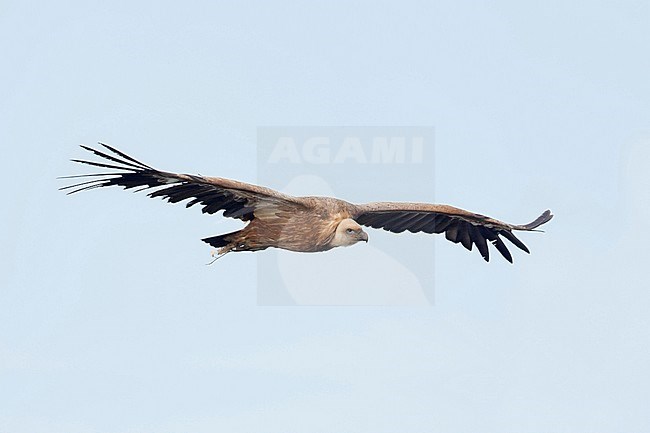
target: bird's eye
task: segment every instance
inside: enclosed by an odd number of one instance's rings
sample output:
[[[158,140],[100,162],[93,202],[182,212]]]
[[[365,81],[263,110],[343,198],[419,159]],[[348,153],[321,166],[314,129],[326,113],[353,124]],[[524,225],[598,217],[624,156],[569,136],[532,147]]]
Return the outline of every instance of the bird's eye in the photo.
[[[349,227],[346,231],[346,233],[350,234],[354,233],[354,230],[350,228]]]

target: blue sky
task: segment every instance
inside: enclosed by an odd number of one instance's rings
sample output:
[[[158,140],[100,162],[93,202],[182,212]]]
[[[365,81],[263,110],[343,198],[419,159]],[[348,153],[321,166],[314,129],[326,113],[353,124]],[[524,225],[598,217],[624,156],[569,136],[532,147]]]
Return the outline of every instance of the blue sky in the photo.
[[[647,275],[650,204],[650,56],[649,5],[645,2],[509,2],[293,3],[27,2],[4,1],[0,10],[0,43],[4,67],[0,69],[0,138],[5,182],[0,227],[0,430],[11,432],[301,432],[368,431],[506,432],[645,431],[650,427],[646,404],[650,395],[650,298]],[[548,207],[557,215],[542,234],[522,236],[533,254],[514,254],[514,266],[496,258],[487,264],[476,254],[435,236],[435,305],[430,307],[258,307],[254,254],[233,255],[208,268],[209,249],[198,240],[238,224],[115,189],[68,197],[58,191],[57,176],[82,172],[67,160],[83,155],[77,144],[106,141],[162,169],[257,181],[257,127],[275,125],[358,126],[423,125],[435,128],[435,184],[430,187],[437,200],[516,223],[528,222]],[[367,184],[368,198],[417,200],[407,178],[384,180],[402,186],[404,197],[381,197],[382,182]],[[422,244],[420,237],[395,236],[396,248]],[[363,245],[347,251],[363,259]]]

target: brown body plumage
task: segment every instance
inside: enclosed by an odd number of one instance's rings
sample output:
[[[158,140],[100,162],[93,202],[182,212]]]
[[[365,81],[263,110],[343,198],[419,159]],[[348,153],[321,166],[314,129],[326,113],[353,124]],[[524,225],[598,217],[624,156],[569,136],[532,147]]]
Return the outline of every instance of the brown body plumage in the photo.
[[[200,205],[204,213],[212,214],[222,210],[225,217],[237,218],[248,223],[243,229],[235,232],[203,239],[207,243],[219,249],[219,255],[234,251],[257,251],[272,247],[301,252],[318,252],[341,246],[348,246],[360,241],[369,241],[361,226],[379,228],[396,233],[405,232],[445,233],[447,240],[461,244],[470,251],[475,244],[484,259],[489,260],[488,240],[511,263],[512,257],[500,235],[524,251],[529,252],[528,248],[514,236],[513,231],[531,231],[553,218],[549,210],[527,225],[514,225],[450,206],[421,203],[382,202],[357,205],[332,197],[295,197],[267,188],[223,178],[171,173],[158,170],[142,163],[110,146],[100,143],[110,154],[82,145],[83,148],[109,162],[73,160],[84,164],[117,170],[109,173],[72,176],[66,178],[91,177],[90,180],[61,188],[73,193],[93,188],[116,185],[126,188],[156,189],[149,193],[149,197],[162,197],[173,203],[188,200],[186,207]]]
[[[341,200],[327,197],[292,197],[291,202],[278,201],[270,204],[263,204],[254,211],[253,217],[245,228],[236,232],[204,239],[208,243],[213,246],[222,248],[221,253],[229,251],[257,251],[272,247],[280,248],[298,252],[314,252],[325,251],[335,247],[332,243],[337,227],[341,221],[351,216],[349,210],[352,205]]]

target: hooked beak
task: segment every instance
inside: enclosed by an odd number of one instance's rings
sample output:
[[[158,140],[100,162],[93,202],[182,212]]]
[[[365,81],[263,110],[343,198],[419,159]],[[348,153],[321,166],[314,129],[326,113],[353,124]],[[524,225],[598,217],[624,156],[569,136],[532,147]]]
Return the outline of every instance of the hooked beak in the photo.
[[[360,234],[360,240],[365,241],[367,244],[368,240],[368,234],[366,232],[362,231]]]

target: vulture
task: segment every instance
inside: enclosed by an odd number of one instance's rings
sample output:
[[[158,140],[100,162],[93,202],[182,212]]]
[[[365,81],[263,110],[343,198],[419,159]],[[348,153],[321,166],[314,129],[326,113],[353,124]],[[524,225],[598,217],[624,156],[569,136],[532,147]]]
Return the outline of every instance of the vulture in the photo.
[[[159,197],[173,203],[188,200],[185,207],[200,206],[203,213],[212,214],[223,211],[223,217],[236,218],[248,224],[241,230],[201,239],[218,250],[216,259],[229,252],[258,251],[273,247],[299,252],[322,252],[337,247],[350,246],[362,241],[368,243],[368,235],[362,227],[371,227],[397,233],[408,231],[413,233],[444,234],[449,241],[462,244],[470,252],[474,245],[485,261],[490,261],[489,241],[508,262],[514,260],[502,237],[527,253],[529,249],[515,236],[514,231],[533,231],[554,217],[548,209],[531,223],[520,225],[509,224],[486,216],[443,204],[384,202],[353,204],[337,198],[313,196],[297,197],[281,193],[272,189],[225,178],[167,172],[153,168],[104,143],[99,143],[103,150],[80,146],[103,160],[101,162],[76,159],[71,161],[114,171],[62,177],[67,179],[82,178],[82,182],[60,188],[70,194],[101,187],[120,186],[126,189],[139,188],[135,191],[151,189],[147,196],[154,198]]]

